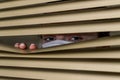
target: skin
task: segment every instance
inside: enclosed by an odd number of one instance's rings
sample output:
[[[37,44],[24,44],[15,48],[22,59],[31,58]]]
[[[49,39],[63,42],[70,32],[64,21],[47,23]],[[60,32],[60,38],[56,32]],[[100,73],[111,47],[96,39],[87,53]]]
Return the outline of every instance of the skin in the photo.
[[[80,34],[64,34],[50,35],[44,35],[43,38],[43,43],[45,43],[56,40],[62,40],[74,42],[86,41],[87,40],[96,39],[98,35],[96,34],[98,33],[84,33]],[[48,38],[53,38],[53,40],[51,40]],[[78,39],[75,39],[76,38]]]
[[[98,35],[97,33],[83,33],[79,34],[63,34],[49,35],[43,35],[42,44],[56,40],[62,40],[74,42],[86,41],[87,40],[95,39],[99,36]],[[15,43],[14,47],[18,48],[22,50],[28,49],[27,48],[27,47],[25,43]],[[29,47],[30,50],[36,50],[37,49],[37,45],[33,43],[31,43]]]

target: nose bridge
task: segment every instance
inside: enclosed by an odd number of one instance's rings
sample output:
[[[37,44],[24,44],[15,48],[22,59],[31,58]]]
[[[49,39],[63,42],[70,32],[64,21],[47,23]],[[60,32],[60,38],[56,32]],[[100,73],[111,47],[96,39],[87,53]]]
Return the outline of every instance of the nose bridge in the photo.
[[[56,40],[64,40],[65,39],[65,35],[56,35]]]

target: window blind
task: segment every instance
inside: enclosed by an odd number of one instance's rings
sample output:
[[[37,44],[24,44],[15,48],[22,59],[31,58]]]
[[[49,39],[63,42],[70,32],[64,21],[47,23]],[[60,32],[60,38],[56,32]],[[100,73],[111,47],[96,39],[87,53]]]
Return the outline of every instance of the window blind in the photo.
[[[60,46],[42,49],[31,51],[29,50],[23,51],[6,45],[0,44],[0,79],[9,80],[16,80],[20,79],[29,80],[66,80],[64,79],[73,80],[95,80],[99,79],[106,80],[120,80],[120,63],[119,65],[120,59],[120,35],[115,35],[93,40],[64,45]],[[120,0],[14,0],[10,1],[0,2],[0,36],[15,36],[32,35],[55,34],[62,34],[77,33],[100,32],[113,32],[120,31],[119,20],[120,22]],[[101,46],[107,46],[106,48]]]

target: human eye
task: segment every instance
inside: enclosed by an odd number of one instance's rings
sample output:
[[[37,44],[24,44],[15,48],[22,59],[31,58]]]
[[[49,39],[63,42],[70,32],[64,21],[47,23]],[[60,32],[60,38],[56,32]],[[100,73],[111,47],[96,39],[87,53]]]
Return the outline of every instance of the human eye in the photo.
[[[55,40],[55,37],[51,36],[50,36],[43,39],[47,42]]]
[[[76,41],[83,40],[83,38],[79,36],[72,36],[71,39],[71,41]]]

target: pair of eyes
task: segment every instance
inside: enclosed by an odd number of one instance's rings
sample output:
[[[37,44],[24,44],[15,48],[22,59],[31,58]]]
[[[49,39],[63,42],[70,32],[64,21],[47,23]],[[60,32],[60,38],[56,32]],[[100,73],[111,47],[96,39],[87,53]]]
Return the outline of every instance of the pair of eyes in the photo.
[[[84,39],[83,38],[79,36],[73,36],[69,39],[72,41],[76,41]],[[47,37],[43,40],[48,41],[52,41],[57,39],[54,37]]]

